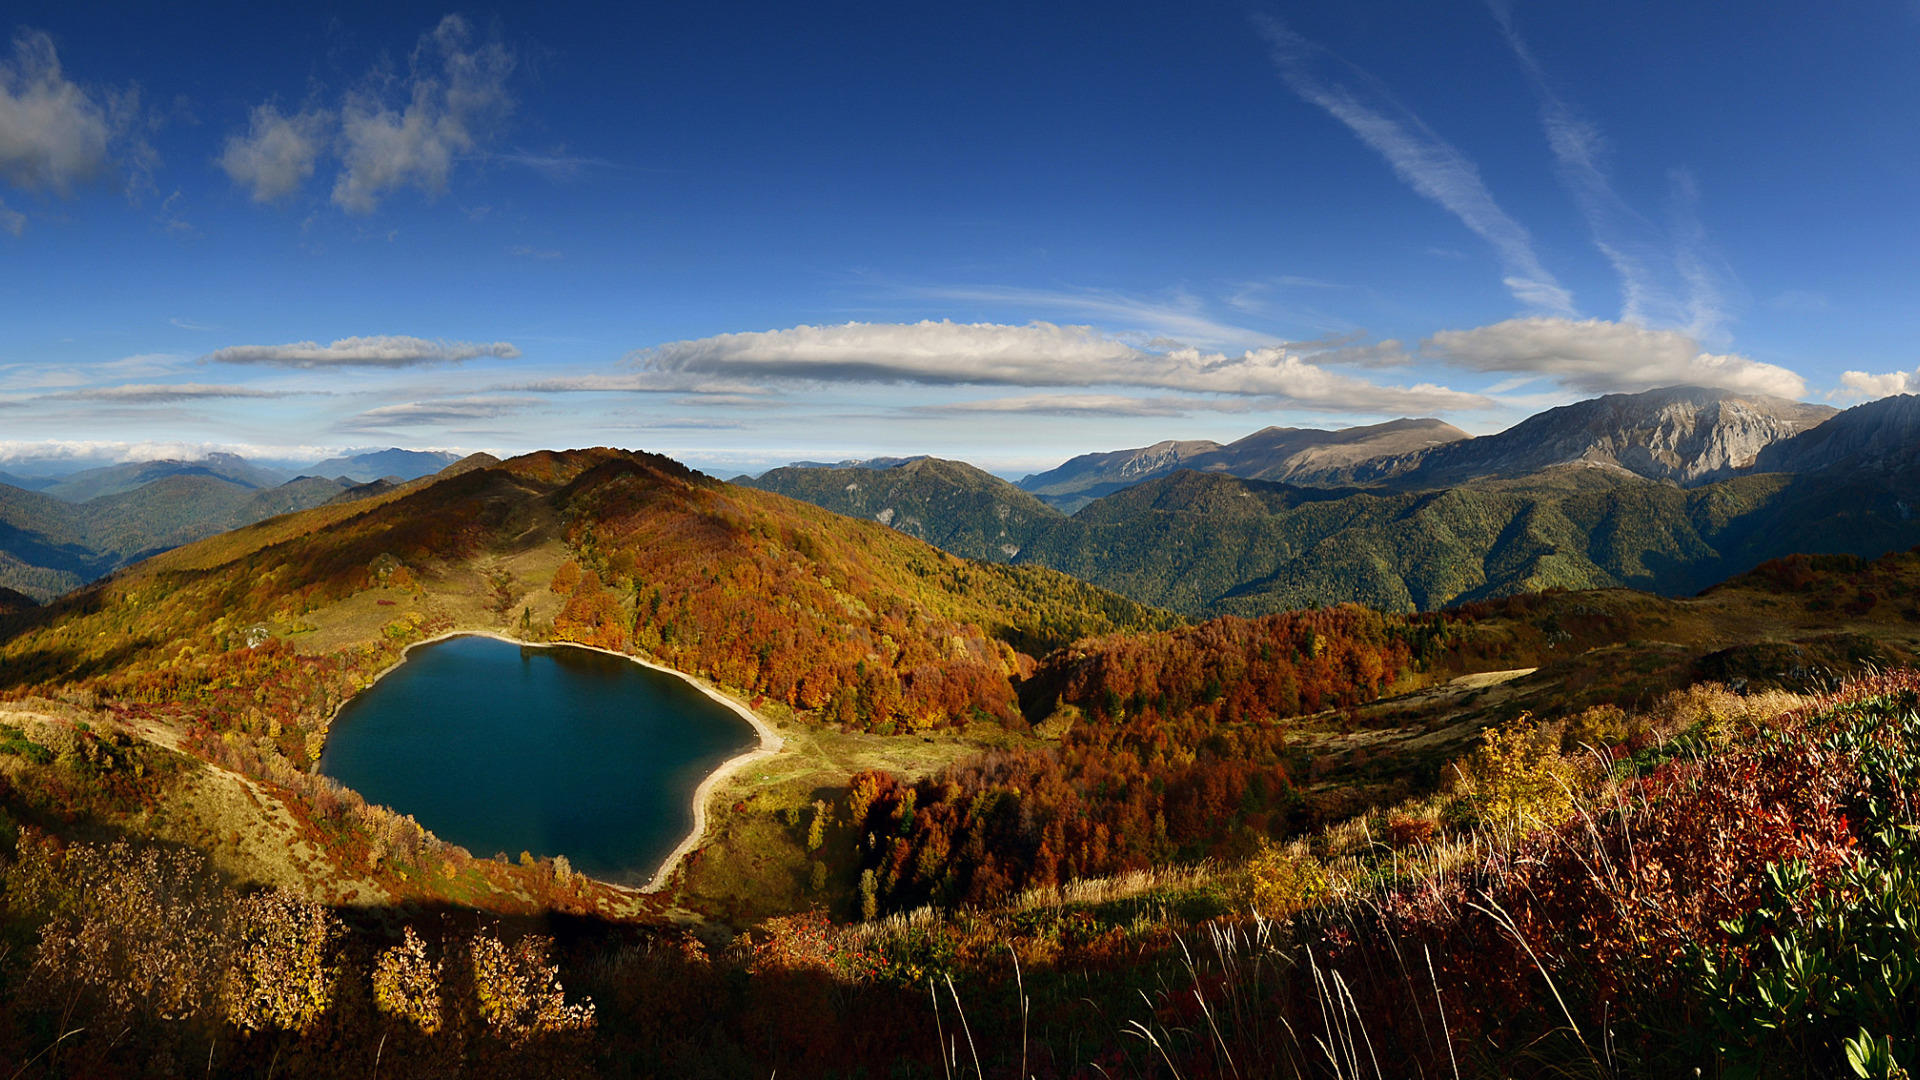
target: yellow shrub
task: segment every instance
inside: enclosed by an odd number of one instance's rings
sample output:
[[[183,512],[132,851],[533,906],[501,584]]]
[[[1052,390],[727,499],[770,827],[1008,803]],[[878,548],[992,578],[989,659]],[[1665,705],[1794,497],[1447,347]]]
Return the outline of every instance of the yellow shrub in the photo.
[[[233,911],[237,940],[225,974],[223,994],[229,1020],[246,1030],[268,1029],[300,1030],[309,1026],[330,1004],[338,972],[326,959],[332,943],[342,932],[342,925],[322,906],[296,897],[276,888],[241,898]]]
[[[1267,918],[1286,918],[1330,895],[1330,884],[1323,863],[1309,854],[1290,854],[1286,848],[1264,841],[1261,850],[1246,863],[1247,878],[1243,898],[1252,910]]]
[[[1455,787],[1460,802],[1473,823],[1504,830],[1522,829],[1559,823],[1574,814],[1572,794],[1584,784],[1587,765],[1580,759],[1561,756],[1556,736],[1535,724],[1530,714],[1523,713],[1506,724],[1486,729],[1481,746],[1455,765]]]
[[[495,1033],[517,1042],[531,1035],[588,1029],[594,1024],[594,1007],[590,1001],[574,1006],[566,1005],[557,967],[546,962],[547,939],[526,937],[510,946],[484,932],[472,940],[470,950],[474,986],[481,1017]]]
[[[375,1001],[381,1011],[413,1023],[424,1034],[433,1035],[442,1025],[442,1009],[440,997],[441,964],[428,958],[425,942],[409,926],[405,930],[402,944],[383,951],[378,957],[372,979]]]

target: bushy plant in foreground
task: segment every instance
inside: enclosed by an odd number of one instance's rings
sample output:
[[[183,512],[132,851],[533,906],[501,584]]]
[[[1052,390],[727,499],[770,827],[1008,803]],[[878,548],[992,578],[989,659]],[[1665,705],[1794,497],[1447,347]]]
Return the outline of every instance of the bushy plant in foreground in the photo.
[[[1907,1066],[1920,1064],[1920,842],[1910,781],[1920,743],[1920,715],[1910,694],[1896,701],[1838,711],[1828,743],[1857,753],[1862,790],[1856,806],[1869,837],[1854,859],[1824,883],[1801,861],[1768,865],[1768,888],[1759,905],[1722,925],[1727,940],[1721,948],[1696,947],[1686,963],[1709,1024],[1703,1033],[1731,1075],[1780,1076],[1836,1073],[1843,1059],[1861,1077],[1905,1076]]]

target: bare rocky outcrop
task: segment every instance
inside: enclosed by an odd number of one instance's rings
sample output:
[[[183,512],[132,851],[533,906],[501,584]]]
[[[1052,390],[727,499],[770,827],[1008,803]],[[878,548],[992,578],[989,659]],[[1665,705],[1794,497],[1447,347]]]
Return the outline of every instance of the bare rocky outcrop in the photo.
[[[1764,448],[1756,463],[1756,471],[1808,473],[1841,467],[1857,471],[1907,471],[1920,464],[1920,395],[1894,395],[1851,408],[1818,427]]]
[[[1385,482],[1397,488],[1445,487],[1476,479],[1521,477],[1552,467],[1573,465],[1615,470],[1690,487],[1726,478],[1752,468],[1765,449],[1816,427],[1838,412],[1831,407],[1768,396],[1697,387],[1669,387],[1636,394],[1609,395],[1542,412],[1501,433],[1459,442],[1416,454],[1363,462],[1345,473],[1349,483]]]

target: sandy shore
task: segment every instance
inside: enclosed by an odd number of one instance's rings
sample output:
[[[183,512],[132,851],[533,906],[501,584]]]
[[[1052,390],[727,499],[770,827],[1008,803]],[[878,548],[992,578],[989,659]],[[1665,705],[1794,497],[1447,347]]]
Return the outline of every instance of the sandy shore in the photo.
[[[382,671],[368,684],[369,688],[402,665],[413,649],[462,636],[484,637],[524,647],[543,648],[579,648],[619,658],[680,679],[694,687],[747,722],[757,734],[760,745],[722,763],[701,782],[692,795],[693,825],[691,831],[670,853],[641,892],[656,892],[664,886],[682,859],[699,845],[707,826],[707,803],[715,786],[729,775],[753,761],[779,753],[784,745],[784,739],[745,704],[691,675],[624,653],[599,647],[567,642],[529,642],[488,630],[454,630],[405,646],[399,660]]]

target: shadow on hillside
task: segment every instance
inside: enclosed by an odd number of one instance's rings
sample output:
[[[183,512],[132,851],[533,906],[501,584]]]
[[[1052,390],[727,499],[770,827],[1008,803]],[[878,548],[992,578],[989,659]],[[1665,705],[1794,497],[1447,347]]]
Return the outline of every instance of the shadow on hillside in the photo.
[[[54,682],[83,682],[117,670],[135,656],[149,649],[155,642],[150,639],[125,639],[104,651],[83,652],[71,646],[58,645],[25,651],[10,657],[0,668],[0,692]],[[16,634],[0,630],[0,641],[8,640]]]
[[[407,903],[335,910],[346,929],[328,949],[326,963],[335,971],[324,1010],[301,1030],[243,1030],[221,1016],[234,1006],[217,986],[207,993],[208,1007],[186,1016],[116,1008],[101,981],[69,980],[61,993],[44,993],[21,965],[0,966],[0,1066],[15,1076],[401,1077],[654,1076],[713,1078],[744,1076],[818,1077],[854,1075],[878,1062],[888,1062],[892,1075],[937,1076],[935,1026],[922,994],[883,984],[856,986],[801,955],[762,969],[753,938],[738,940],[731,949],[708,949],[671,925],[632,925],[567,914],[505,915],[456,903]],[[569,1007],[592,1001],[592,1028],[568,1031],[549,1008],[545,1030],[523,998],[515,1015],[522,1030],[484,1003],[504,1000],[481,991],[469,942],[486,937],[512,945],[531,935],[551,940],[544,957],[554,973],[522,967],[515,982],[535,1000],[563,987]],[[438,981],[439,1028],[431,1033],[382,1006],[373,986],[381,955],[404,941],[403,928],[422,938]],[[233,935],[240,897],[252,890],[208,869],[197,880],[237,890],[173,888],[174,898],[202,896],[185,916],[208,926],[206,946],[221,956],[241,941]],[[41,933],[63,898],[0,909],[0,931],[36,956]],[[1020,1013],[995,996],[975,1003],[970,987],[968,1004],[985,1052],[1018,1046],[1006,1023]],[[116,826],[81,822],[62,826],[69,842],[128,843],[171,851],[194,849],[145,839]],[[114,984],[115,964],[155,983],[140,961],[151,951],[132,944],[99,956],[105,986]],[[74,1032],[49,1054],[59,1032]]]

